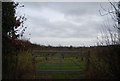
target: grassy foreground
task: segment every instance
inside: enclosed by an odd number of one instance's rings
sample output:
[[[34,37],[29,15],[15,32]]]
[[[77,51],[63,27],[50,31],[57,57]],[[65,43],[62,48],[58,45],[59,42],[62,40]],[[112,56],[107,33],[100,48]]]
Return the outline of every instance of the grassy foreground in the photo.
[[[54,56],[48,55],[50,56],[44,57],[45,56],[36,57],[36,59],[35,59],[37,63],[36,64],[36,79],[78,79],[83,78],[84,74],[83,76],[83,72],[85,68],[85,62],[83,62],[81,61],[80,63],[79,59],[74,58],[76,57],[71,57],[68,55],[69,57],[62,58],[61,55],[62,54],[55,54]],[[47,61],[46,59],[47,57]]]

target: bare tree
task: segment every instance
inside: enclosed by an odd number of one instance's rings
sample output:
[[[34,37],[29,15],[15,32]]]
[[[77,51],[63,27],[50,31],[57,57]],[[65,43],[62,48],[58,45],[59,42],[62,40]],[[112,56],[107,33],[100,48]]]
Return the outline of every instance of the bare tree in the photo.
[[[115,30],[117,30],[117,33],[113,33],[112,31],[113,30],[109,28],[109,26],[105,25],[103,25],[107,28],[108,28],[108,33],[106,36],[105,34],[101,37],[104,41],[104,43],[105,41],[107,45],[111,45],[112,43],[112,45],[116,44],[120,44],[120,1],[118,2],[111,2],[108,0],[111,7],[108,9],[103,8],[103,7],[104,6],[100,5],[103,11],[105,11],[104,15],[103,13],[101,13],[100,9],[99,12],[101,16],[110,15],[113,20],[115,23],[112,27],[114,27]]]

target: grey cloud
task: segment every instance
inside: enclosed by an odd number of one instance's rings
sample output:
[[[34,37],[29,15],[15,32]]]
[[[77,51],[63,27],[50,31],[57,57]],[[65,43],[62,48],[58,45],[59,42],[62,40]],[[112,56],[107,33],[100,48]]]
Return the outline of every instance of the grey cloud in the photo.
[[[64,3],[66,2],[60,3],[49,3],[51,2],[43,3],[44,2],[36,3],[37,2],[33,3],[27,2],[22,4],[26,5],[25,6],[24,12],[27,16],[28,17],[28,21],[26,23],[27,27],[28,25],[28,30],[32,35],[32,42],[33,40],[34,42],[35,38],[43,38],[48,37],[61,38],[79,38],[83,39],[90,38],[97,38],[97,34],[101,25],[105,20],[105,17],[101,17],[98,11],[100,8],[99,4],[106,4],[104,3],[91,2],[85,3],[80,2],[76,3]],[[57,12],[60,13],[64,14],[65,22],[64,20],[53,22],[50,21],[49,18],[44,17],[39,15],[41,12],[39,10],[47,8],[48,8]],[[77,23],[81,25],[79,25],[75,24]],[[112,22],[112,20],[109,21]],[[95,19],[96,17],[96,21]],[[40,39],[39,41],[41,41]]]
[[[62,22],[58,24],[60,25],[54,24],[56,23],[51,23],[47,20],[41,18],[41,19],[34,18],[36,19],[34,19],[32,18],[34,25],[33,27],[32,25],[33,30],[37,30],[35,31],[37,32],[33,31],[34,36],[44,37],[48,36],[49,37],[59,37],[64,38],[64,37],[68,38],[71,37],[69,38],[74,37],[90,37],[94,35],[92,34],[93,32],[98,33],[94,31],[96,30],[94,30],[92,25],[91,24],[92,27],[91,27],[87,25],[83,25],[83,27],[77,26],[71,23],[67,22]],[[36,28],[36,29],[33,28],[37,27]]]
[[[104,3],[106,2],[102,3],[104,2],[31,2],[33,3],[29,2],[26,2],[22,4],[25,4],[25,7],[28,7],[34,10],[38,10],[39,7],[39,9],[42,8],[47,7],[63,13],[69,15],[67,14],[76,15],[89,14],[94,13],[92,14],[96,13],[98,14],[100,13],[95,11],[99,11],[97,10],[101,9],[100,4],[104,5],[103,6],[103,7],[107,7],[105,5],[109,6],[109,3]]]

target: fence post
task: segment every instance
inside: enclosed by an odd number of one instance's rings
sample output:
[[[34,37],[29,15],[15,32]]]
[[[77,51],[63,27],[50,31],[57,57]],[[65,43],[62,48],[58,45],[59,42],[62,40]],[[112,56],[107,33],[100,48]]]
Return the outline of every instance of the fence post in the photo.
[[[32,61],[34,68],[34,79],[36,79],[36,71],[35,68],[36,70],[35,63],[35,57],[32,52],[32,59],[33,57]]]
[[[86,61],[87,69],[91,68],[90,67],[90,50],[88,50],[86,59],[88,59]]]

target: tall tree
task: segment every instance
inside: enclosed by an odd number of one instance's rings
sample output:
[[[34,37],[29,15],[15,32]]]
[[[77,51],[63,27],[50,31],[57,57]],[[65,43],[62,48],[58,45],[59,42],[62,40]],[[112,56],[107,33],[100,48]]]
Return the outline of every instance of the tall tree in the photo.
[[[16,56],[15,47],[16,49],[15,45],[15,41],[20,35],[15,32],[19,31],[17,29],[21,27],[23,27],[24,31],[26,27],[23,26],[23,22],[27,19],[23,16],[18,17],[14,14],[16,14],[16,9],[18,5],[19,7],[19,3],[11,2],[2,2],[2,63],[3,61],[2,66],[2,77],[3,79],[14,78],[15,76],[15,70],[16,62],[14,58],[13,57],[15,54]]]
[[[120,68],[120,64],[119,63],[120,59],[119,61],[120,55],[119,56],[120,49],[119,51],[120,45],[120,1],[118,2],[109,2],[111,7],[109,8],[111,9],[104,9],[102,6],[102,8],[106,13],[105,14],[101,14],[101,12],[99,13],[103,16],[106,15],[110,15],[112,17],[113,21],[117,23],[118,24],[116,24],[113,26],[116,30],[117,28],[117,34],[118,36],[117,37],[110,32],[110,36],[114,38],[116,38],[118,39],[114,42],[117,42],[117,45],[113,44],[115,46],[110,48],[110,47],[108,47],[110,51],[111,49],[111,51],[108,55],[108,57],[104,58],[108,60],[107,63],[109,65],[108,69],[109,68],[111,73],[113,77],[118,78],[119,78],[120,72],[119,74]]]

